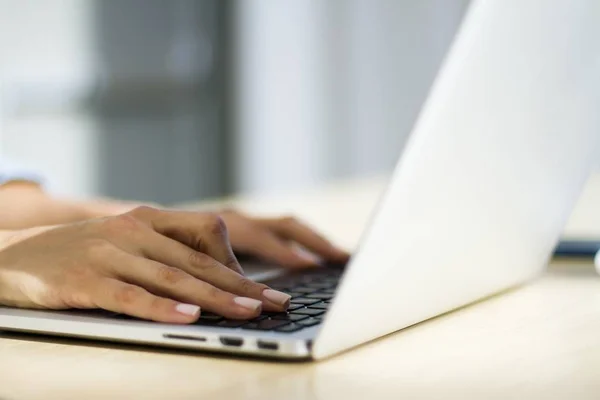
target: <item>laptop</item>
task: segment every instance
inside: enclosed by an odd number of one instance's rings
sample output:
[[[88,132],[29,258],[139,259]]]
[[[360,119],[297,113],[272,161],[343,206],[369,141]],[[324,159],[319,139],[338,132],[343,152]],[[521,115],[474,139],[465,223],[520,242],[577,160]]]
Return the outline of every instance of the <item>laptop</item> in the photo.
[[[228,320],[217,315],[203,314],[195,325],[184,326],[148,322],[104,311],[46,311],[0,308],[0,329],[45,334],[287,359],[318,360],[352,348],[533,279],[542,272],[597,156],[600,136],[600,3],[596,0],[568,0],[548,2],[544,0],[495,1],[473,0],[420,114],[391,179],[363,235],[360,246],[347,265],[335,265],[307,271],[285,272],[267,279],[269,286],[292,294],[292,303],[287,313],[265,314],[251,321]]]

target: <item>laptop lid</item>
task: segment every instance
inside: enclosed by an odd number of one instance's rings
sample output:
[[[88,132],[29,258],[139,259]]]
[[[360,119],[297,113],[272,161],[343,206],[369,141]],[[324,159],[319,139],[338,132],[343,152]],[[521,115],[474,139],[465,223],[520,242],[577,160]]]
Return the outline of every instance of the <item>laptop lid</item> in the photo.
[[[596,0],[525,0],[493,1],[473,1],[418,119],[408,143],[360,245],[348,268],[313,348],[313,356],[319,359],[406,327],[532,279],[542,271],[591,169],[594,157],[598,156],[600,81],[600,3]]]

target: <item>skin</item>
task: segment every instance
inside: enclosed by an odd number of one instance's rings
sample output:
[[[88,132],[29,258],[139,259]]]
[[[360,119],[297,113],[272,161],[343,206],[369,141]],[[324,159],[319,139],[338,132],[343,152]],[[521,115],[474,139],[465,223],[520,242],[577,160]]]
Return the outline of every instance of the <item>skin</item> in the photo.
[[[297,250],[298,245],[320,258],[335,261],[345,261],[349,256],[305,225],[291,217],[271,219],[252,218],[232,210],[213,213],[166,211],[151,207],[107,201],[81,203],[60,201],[45,195],[37,186],[26,183],[17,183],[0,188],[0,209],[7,210],[0,223],[0,265],[0,304],[15,307],[47,309],[85,309],[100,308],[154,321],[186,324],[196,320],[202,310],[217,313],[229,318],[248,319],[257,315],[263,310],[284,311],[289,303],[289,296],[246,278],[234,254],[234,250],[263,258],[290,268],[314,267],[318,263],[312,255],[308,257]]]

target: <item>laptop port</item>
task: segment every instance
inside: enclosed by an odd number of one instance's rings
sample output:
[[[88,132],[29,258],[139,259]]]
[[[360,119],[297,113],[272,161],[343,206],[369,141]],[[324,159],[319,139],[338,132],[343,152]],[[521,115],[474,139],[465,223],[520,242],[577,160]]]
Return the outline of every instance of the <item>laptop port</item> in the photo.
[[[237,347],[241,347],[243,343],[243,339],[239,338],[231,337],[222,337],[224,336],[220,337],[220,341],[223,345]]]
[[[182,335],[174,334],[164,334],[163,336],[168,339],[188,340],[195,341],[206,342],[206,337],[196,336]]]
[[[259,340],[258,339],[257,344],[258,348],[261,349],[274,351],[278,350],[279,346],[279,344],[274,342],[270,342]]]

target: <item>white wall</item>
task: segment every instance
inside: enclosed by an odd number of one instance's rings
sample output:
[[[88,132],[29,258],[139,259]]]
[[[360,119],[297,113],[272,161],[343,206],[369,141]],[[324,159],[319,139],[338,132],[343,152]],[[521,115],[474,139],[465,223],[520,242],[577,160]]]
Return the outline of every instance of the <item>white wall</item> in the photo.
[[[234,55],[236,70],[238,187],[244,190],[262,190],[307,184],[349,174],[361,174],[390,169],[396,160],[430,84],[460,21],[468,0],[432,0],[410,1],[388,0],[296,0],[282,1],[257,0],[237,2],[237,45]]]

